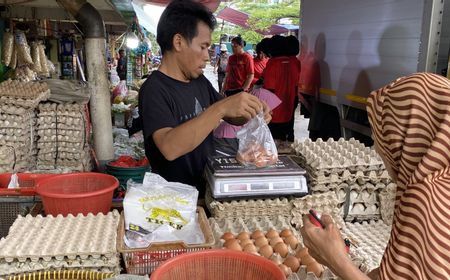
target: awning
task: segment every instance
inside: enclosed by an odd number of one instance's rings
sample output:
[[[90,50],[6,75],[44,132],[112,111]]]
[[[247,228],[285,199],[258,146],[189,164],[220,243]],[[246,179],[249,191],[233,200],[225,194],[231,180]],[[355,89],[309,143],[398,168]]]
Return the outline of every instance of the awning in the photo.
[[[244,28],[250,28],[248,24],[249,14],[229,7],[225,7],[225,8],[218,12],[216,17],[222,19],[226,21]],[[299,28],[298,26],[289,24],[285,25],[279,24],[274,24],[267,30],[254,30],[257,32],[264,35],[275,35],[290,32],[288,31],[298,30]]]
[[[222,0],[194,0],[201,3],[207,7],[208,7],[209,10],[213,12],[217,10],[221,1]],[[168,5],[171,1],[172,0],[141,0],[141,2],[146,2],[144,3],[159,5],[164,6]]]

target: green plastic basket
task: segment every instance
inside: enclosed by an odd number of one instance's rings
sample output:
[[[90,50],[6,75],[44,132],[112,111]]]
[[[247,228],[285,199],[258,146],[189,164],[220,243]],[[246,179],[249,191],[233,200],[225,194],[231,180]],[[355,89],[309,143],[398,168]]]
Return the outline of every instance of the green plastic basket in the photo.
[[[126,191],[127,182],[130,178],[131,179],[135,182],[140,183],[142,183],[144,177],[146,172],[150,172],[151,169],[149,165],[148,166],[136,167],[131,167],[127,168],[123,167],[119,167],[113,166],[108,163],[106,165],[106,173],[107,173],[115,177],[119,180],[119,184],[122,189]]]

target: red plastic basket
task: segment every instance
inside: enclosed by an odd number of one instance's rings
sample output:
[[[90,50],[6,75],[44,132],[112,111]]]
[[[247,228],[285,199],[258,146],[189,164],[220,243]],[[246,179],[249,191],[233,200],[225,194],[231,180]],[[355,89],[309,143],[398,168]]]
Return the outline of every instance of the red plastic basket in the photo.
[[[184,254],[173,258],[165,262],[152,273],[151,280],[172,280],[205,279],[224,280],[235,279],[258,280],[281,280],[286,279],[285,275],[276,264],[265,258],[247,253],[223,249],[216,249]]]
[[[10,181],[12,173],[2,173],[0,176],[0,196],[33,196],[37,194],[36,189],[37,183],[43,179],[51,177],[56,176],[55,174],[45,174],[23,173],[17,173],[19,184],[19,188],[11,189],[7,188]]]
[[[71,173],[73,174],[60,175],[53,177],[44,179],[38,183],[36,190],[41,197],[46,214],[56,215],[61,214],[65,216],[69,214],[77,215],[79,213],[86,215],[90,213],[96,214],[100,212],[106,214],[110,210],[112,203],[112,198],[114,190],[118,187],[119,183],[117,179],[110,175],[99,173]]]

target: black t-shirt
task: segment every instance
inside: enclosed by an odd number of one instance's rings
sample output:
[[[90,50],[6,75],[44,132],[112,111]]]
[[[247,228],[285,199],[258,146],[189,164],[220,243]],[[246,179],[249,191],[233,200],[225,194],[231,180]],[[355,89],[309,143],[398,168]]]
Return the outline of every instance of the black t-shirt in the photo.
[[[140,90],[139,99],[139,111],[142,118],[145,149],[146,155],[150,162],[153,172],[158,173],[168,181],[179,182],[195,186],[203,193],[204,184],[203,173],[206,162],[208,156],[213,154],[214,150],[212,133],[195,149],[191,152],[172,161],[166,160],[157,147],[153,140],[152,134],[161,128],[170,127],[174,128],[183,123],[197,116],[212,104],[221,99],[221,97],[208,80],[202,75],[198,78],[187,83],[176,80],[166,75],[159,71],[154,71],[147,79]]]

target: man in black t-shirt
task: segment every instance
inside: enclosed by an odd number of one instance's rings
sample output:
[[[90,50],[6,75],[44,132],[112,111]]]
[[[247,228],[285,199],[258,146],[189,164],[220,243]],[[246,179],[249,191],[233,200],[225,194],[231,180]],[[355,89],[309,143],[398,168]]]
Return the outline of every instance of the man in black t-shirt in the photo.
[[[258,98],[243,92],[227,98],[220,96],[210,83],[203,75],[203,70],[209,58],[208,49],[211,43],[211,33],[215,25],[215,19],[211,12],[199,3],[183,0],[175,0],[170,3],[161,16],[157,29],[157,40],[163,54],[163,58],[159,69],[151,74],[141,88],[139,96],[139,109],[142,120],[146,154],[151,164],[153,171],[163,176],[166,180],[180,182],[196,186],[202,194],[204,190],[203,170],[208,156],[213,155],[213,148],[212,132],[218,125],[222,119],[233,124],[241,125],[255,116],[259,111],[264,110],[266,121],[271,119],[266,104],[260,102]]]

